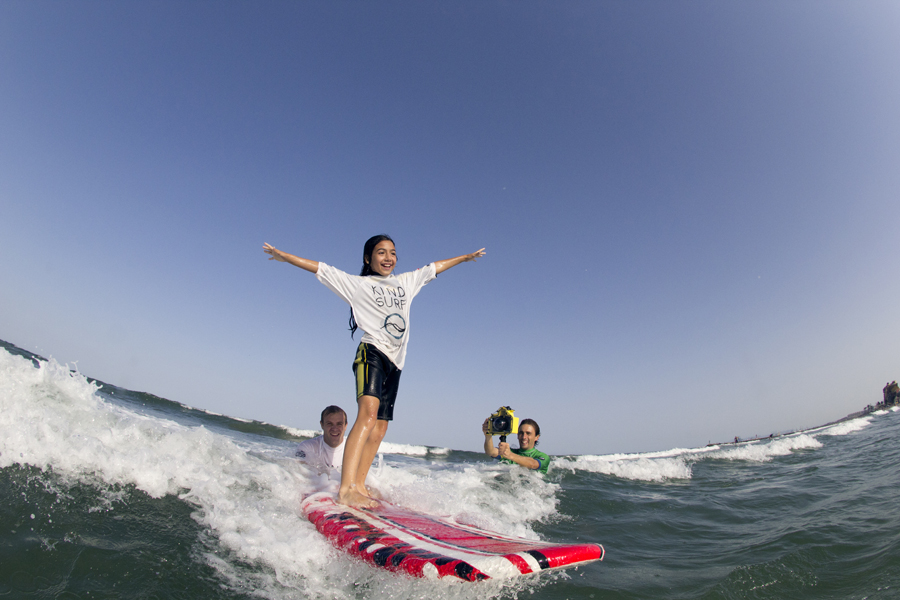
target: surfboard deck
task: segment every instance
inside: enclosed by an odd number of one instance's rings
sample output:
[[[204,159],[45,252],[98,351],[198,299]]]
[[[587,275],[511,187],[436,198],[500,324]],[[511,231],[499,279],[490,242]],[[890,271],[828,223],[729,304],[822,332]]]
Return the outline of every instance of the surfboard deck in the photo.
[[[603,559],[604,548],[597,544],[557,544],[504,536],[442,518],[423,514],[382,501],[377,508],[353,508],[337,504],[333,495],[328,493],[319,493],[306,497],[301,504],[301,510],[320,532],[338,548],[375,566],[424,578],[454,577],[466,581],[477,581],[492,578],[506,578],[578,566]]]

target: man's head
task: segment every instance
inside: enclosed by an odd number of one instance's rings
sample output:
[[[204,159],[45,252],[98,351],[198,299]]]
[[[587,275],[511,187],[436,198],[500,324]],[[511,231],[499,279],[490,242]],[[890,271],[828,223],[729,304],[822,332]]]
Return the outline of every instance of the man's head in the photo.
[[[347,416],[343,409],[337,406],[332,405],[325,408],[322,412],[320,420],[320,425],[323,430],[323,437],[326,444],[330,447],[335,448],[340,445],[343,440],[345,430],[347,426]]]
[[[519,423],[517,436],[520,449],[526,450],[534,448],[540,436],[540,428],[536,421],[532,419],[524,419]]]

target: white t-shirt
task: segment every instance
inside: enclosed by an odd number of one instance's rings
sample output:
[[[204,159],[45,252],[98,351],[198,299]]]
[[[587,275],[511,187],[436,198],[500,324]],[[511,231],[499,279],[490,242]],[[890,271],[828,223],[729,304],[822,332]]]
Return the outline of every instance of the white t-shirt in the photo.
[[[335,449],[326,444],[323,436],[319,436],[299,443],[296,450],[295,455],[303,462],[322,471],[332,469],[340,470],[342,466],[342,462],[346,438],[345,437]]]
[[[409,314],[411,302],[424,285],[436,278],[436,266],[432,263],[418,270],[397,275],[381,276],[353,276],[319,261],[317,278],[351,306],[357,325],[365,332],[361,341],[375,346],[389,358],[399,369],[403,369],[409,335]]]

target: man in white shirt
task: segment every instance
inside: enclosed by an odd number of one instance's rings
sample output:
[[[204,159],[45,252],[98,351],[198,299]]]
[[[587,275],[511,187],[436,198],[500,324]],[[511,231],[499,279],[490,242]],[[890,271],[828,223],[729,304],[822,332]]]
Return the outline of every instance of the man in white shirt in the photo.
[[[301,442],[296,449],[295,455],[303,462],[317,469],[321,472],[325,472],[335,469],[340,472],[342,465],[345,439],[344,435],[347,425],[347,416],[344,410],[337,406],[332,405],[325,408],[321,413],[320,424],[323,430],[323,435]]]

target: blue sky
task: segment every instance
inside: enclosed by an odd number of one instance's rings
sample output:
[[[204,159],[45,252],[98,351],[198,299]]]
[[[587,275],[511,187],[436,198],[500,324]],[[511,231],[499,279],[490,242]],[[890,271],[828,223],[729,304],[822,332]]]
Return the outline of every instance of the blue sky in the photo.
[[[336,402],[355,413],[350,366],[356,345],[346,329],[348,307],[307,272],[265,260],[262,243],[358,273],[364,239],[383,231],[395,237],[401,271],[486,247],[485,259],[457,266],[427,286],[413,303],[409,352],[389,441],[479,450],[483,417],[504,404],[542,423],[542,448],[551,454],[632,452],[691,446],[821,424],[880,400],[883,383],[900,377],[898,226],[900,222],[900,5],[894,2],[523,2],[3,2],[0,14],[0,339],[77,366],[89,376],[212,411],[301,428],[315,428],[322,406]]]

